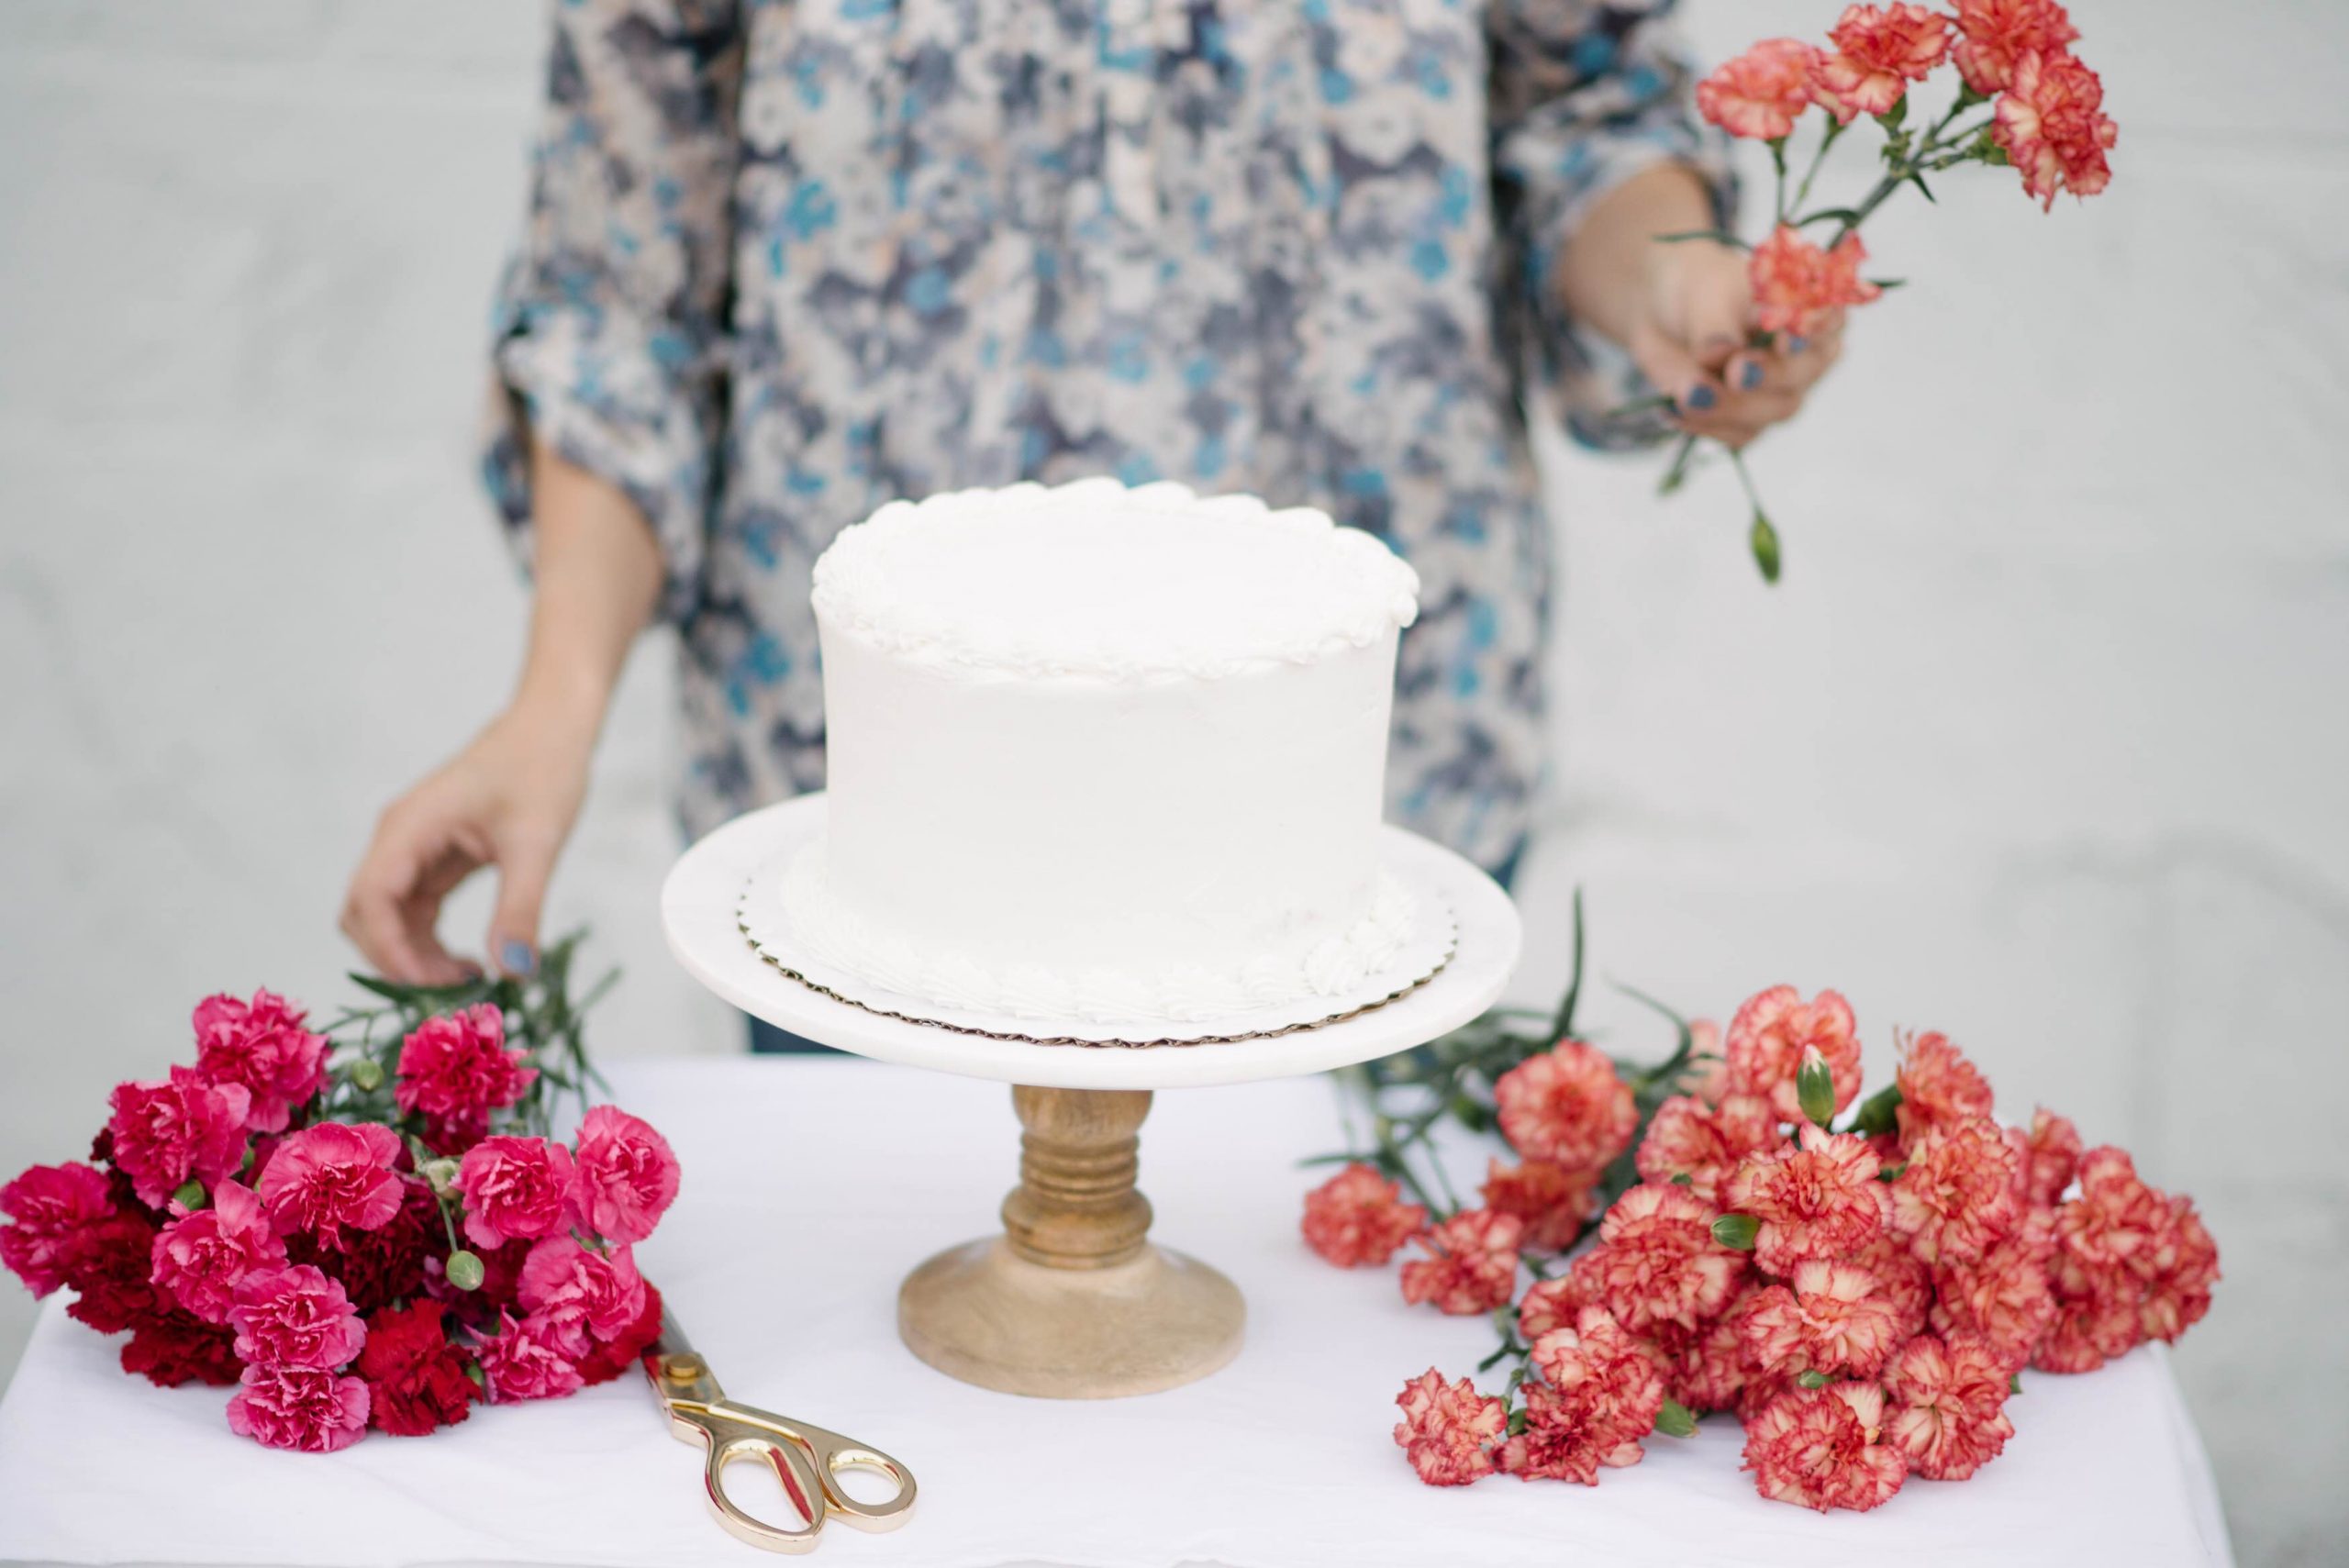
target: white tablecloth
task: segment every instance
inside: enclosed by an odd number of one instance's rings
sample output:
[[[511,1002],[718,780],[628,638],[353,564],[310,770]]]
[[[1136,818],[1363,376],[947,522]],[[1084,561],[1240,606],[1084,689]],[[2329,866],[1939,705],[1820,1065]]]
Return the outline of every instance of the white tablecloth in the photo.
[[[2028,1375],[2006,1455],[1965,1485],[1915,1483],[1874,1514],[1821,1516],[1759,1500],[1738,1466],[1736,1425],[1720,1418],[1593,1488],[1495,1478],[1464,1490],[1422,1487],[1389,1440],[1395,1392],[1431,1362],[1457,1375],[1490,1348],[1488,1326],[1403,1306],[1390,1273],[1337,1272],[1308,1254],[1297,1235],[1301,1155],[1335,1142],[1334,1091],[1321,1079],[1163,1094],[1144,1131],[1142,1184],[1159,1211],[1155,1235],[1226,1270],[1249,1298],[1248,1343],[1234,1365],[1198,1385],[1144,1398],[1093,1403],[1034,1401],[961,1385],[916,1361],[895,1338],[894,1293],[905,1271],[935,1250],[989,1230],[1014,1171],[1017,1127],[1002,1086],[840,1059],[632,1062],[612,1072],[619,1100],[666,1130],[685,1164],[683,1196],[640,1258],[733,1396],[865,1438],[906,1460],[922,1486],[915,1518],[894,1535],[830,1529],[819,1552],[835,1562],[970,1568],[1026,1562],[1127,1568],[1210,1562],[1243,1568],[1426,1568],[1432,1563],[1756,1564],[2227,1563],[2230,1553],[2208,1465],[2163,1356],[2144,1351],[2088,1377]],[[427,1440],[370,1438],[334,1457],[268,1452],[226,1430],[220,1389],[160,1390],[117,1371],[115,1344],[66,1319],[50,1302],[0,1411],[0,1560],[92,1563],[693,1565],[768,1560],[720,1532],[700,1501],[698,1454],[672,1440],[636,1376],[560,1403],[491,1409]]]

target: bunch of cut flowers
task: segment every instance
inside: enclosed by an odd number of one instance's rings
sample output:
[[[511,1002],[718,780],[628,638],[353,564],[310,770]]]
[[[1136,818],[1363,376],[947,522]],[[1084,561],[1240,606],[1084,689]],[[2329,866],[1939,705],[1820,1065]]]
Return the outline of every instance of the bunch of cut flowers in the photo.
[[[206,997],[194,1009],[194,1058],[157,1080],[120,1084],[87,1161],[34,1166],[0,1188],[0,1259],[37,1296],[69,1288],[68,1315],[105,1334],[124,1334],[122,1367],[159,1384],[235,1386],[225,1413],[230,1429],[268,1447],[330,1452],[374,1429],[407,1437],[466,1419],[475,1400],[501,1403],[559,1396],[618,1375],[658,1334],[661,1302],[631,1258],[677,1194],[680,1167],[656,1129],[613,1106],[585,1103],[597,1078],[582,1043],[579,1003],[567,994],[575,938],[549,948],[534,974],[423,988],[352,976],[375,1000],[313,1029],[305,1012],[270,992]],[[559,1094],[585,1108],[568,1141],[553,1137]]]
[[[2148,1185],[2119,1147],[2087,1147],[2070,1120],[2040,1109],[2025,1127],[2000,1124],[1984,1075],[1941,1033],[1902,1038],[1895,1080],[1864,1099],[1856,1022],[1844,997],[1776,985],[1746,1000],[1726,1030],[1673,1018],[1678,1046],[1657,1066],[1617,1062],[1574,1034],[1582,955],[1577,907],[1575,982],[1556,1014],[1496,1013],[1411,1055],[1354,1072],[1371,1129],[1306,1202],[1302,1231],[1314,1251],[1338,1266],[1381,1265],[1408,1245],[1401,1293],[1448,1314],[1491,1314],[1501,1343],[1476,1371],[1508,1370],[1497,1394],[1432,1368],[1404,1386],[1395,1439],[1425,1483],[1461,1485],[1495,1473],[1595,1483],[1603,1468],[1637,1463],[1651,1435],[1685,1436],[1713,1411],[1743,1423],[1743,1460],[1763,1496],[1825,1510],[1875,1508],[1911,1479],[1962,1481],[1996,1458],[2014,1429],[2005,1407],[2025,1371],[2086,1373],[2148,1340],[2173,1340],[2207,1312],[2219,1273],[2216,1245],[2188,1199]],[[1514,1160],[1492,1159],[1475,1206],[1457,1199],[1429,1140],[1447,1120],[1501,1134]]]

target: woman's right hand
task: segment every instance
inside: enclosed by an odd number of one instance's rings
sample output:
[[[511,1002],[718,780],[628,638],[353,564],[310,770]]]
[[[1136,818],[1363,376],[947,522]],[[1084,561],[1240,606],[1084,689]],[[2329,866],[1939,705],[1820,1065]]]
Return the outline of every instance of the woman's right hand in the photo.
[[[487,953],[500,970],[525,974],[535,966],[540,908],[556,860],[575,822],[584,792],[597,725],[571,715],[518,701],[448,762],[387,806],[348,889],[339,925],[378,973],[395,983],[435,984],[456,983],[480,972],[480,965],[453,956],[435,930],[443,899],[476,871],[489,864],[498,868],[497,897],[487,936]]]

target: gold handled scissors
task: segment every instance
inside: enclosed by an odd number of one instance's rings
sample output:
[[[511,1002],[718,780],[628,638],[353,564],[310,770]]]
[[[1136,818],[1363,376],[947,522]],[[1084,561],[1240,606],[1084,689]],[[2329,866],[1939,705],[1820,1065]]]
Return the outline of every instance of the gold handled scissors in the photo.
[[[723,1527],[749,1544],[775,1551],[804,1552],[814,1549],[829,1516],[837,1515],[852,1527],[873,1531],[891,1530],[906,1522],[916,1498],[916,1483],[911,1472],[892,1457],[838,1433],[729,1400],[664,1307],[660,1335],[642,1356],[642,1364],[679,1440],[702,1441],[707,1450],[705,1478],[707,1498]],[[794,1529],[762,1519],[739,1507],[725,1492],[726,1466],[740,1459],[762,1459],[772,1464],[791,1503],[805,1521]],[[895,1493],[878,1503],[863,1503],[841,1490],[839,1473],[856,1468],[879,1473],[894,1482]]]

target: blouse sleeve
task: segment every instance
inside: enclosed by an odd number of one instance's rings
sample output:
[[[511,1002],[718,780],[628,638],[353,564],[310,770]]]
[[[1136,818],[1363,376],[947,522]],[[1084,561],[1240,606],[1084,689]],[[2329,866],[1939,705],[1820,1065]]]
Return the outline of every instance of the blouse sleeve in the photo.
[[[526,569],[530,559],[529,450],[532,431],[562,457],[615,484],[632,499],[654,531],[665,565],[661,613],[682,622],[698,602],[724,406],[735,102],[741,58],[732,0],[571,0],[556,6],[541,126],[535,143],[528,224],[497,292],[493,357],[498,389],[484,464],[486,482]]]
[[[1735,196],[1725,139],[1698,124],[1689,110],[1694,76],[1670,17],[1675,0],[1499,0],[1491,12],[1490,118],[1497,210],[1506,260],[1502,284],[1513,296],[1503,315],[1512,325],[1521,362],[1548,390],[1577,439],[1598,448],[1628,448],[1661,439],[1670,428],[1660,416],[1606,418],[1607,412],[1649,391],[1622,350],[1572,320],[1559,298],[1554,264],[1576,226],[1600,197],[1629,177],[1660,161],[1677,161],[1699,173],[1712,192],[1717,223],[1727,225]]]

